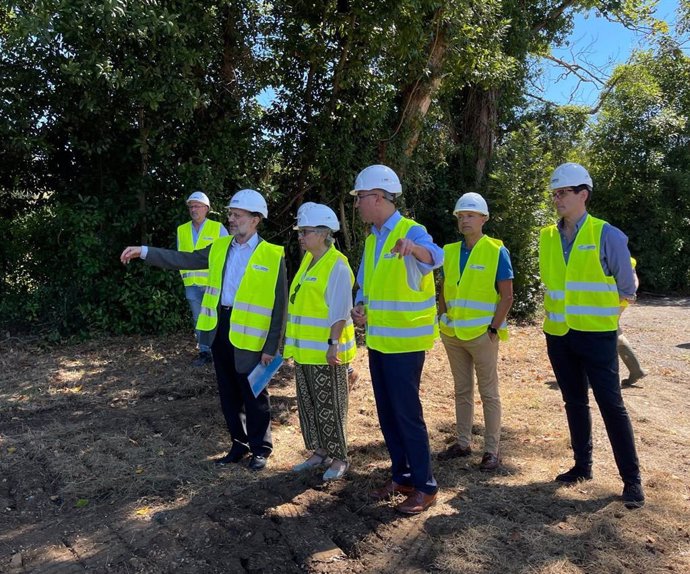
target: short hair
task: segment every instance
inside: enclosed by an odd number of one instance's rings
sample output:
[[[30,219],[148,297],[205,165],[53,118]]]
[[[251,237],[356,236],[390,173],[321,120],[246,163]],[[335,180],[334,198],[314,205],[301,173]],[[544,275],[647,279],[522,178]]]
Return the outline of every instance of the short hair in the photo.
[[[321,232],[326,232],[326,235],[324,239],[325,244],[329,247],[334,244],[333,230],[326,226],[316,226],[316,229]]]
[[[584,190],[588,191],[588,195],[586,200],[585,203],[587,204],[591,200],[593,188],[587,184],[580,184],[582,185],[574,186],[572,187],[573,191],[577,194]]]

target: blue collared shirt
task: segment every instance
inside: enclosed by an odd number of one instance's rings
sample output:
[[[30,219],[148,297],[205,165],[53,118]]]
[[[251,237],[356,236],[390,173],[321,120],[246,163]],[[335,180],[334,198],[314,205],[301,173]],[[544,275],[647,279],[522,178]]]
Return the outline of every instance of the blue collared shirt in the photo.
[[[614,277],[620,296],[624,298],[634,297],[636,291],[635,282],[635,275],[630,260],[631,256],[627,244],[629,238],[620,230],[606,222],[602,228],[600,260],[605,275]],[[564,224],[563,219],[558,221],[557,226],[560,235],[564,258],[567,264],[576,237],[588,214],[586,211],[575,225],[575,233],[572,240],[568,241],[564,233]]]
[[[415,225],[408,230],[406,238],[418,245],[427,249],[431,255],[433,263],[427,264],[420,261],[415,257],[411,255],[404,257],[409,288],[418,290],[422,277],[442,265],[444,258],[443,249],[435,244],[431,236],[422,225]],[[396,210],[382,226],[380,230],[373,224],[370,232],[376,237],[375,256],[375,266],[378,261],[385,243],[390,233],[401,219],[402,215]],[[358,267],[357,278],[358,288],[355,301],[359,303],[363,301],[364,258]]]

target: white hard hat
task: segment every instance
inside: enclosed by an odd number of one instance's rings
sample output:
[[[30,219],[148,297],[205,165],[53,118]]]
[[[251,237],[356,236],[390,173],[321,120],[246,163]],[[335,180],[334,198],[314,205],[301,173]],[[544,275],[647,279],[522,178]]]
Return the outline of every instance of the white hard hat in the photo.
[[[298,209],[296,218],[299,219],[300,215],[314,206],[319,205],[313,202],[304,202]]]
[[[266,219],[268,214],[267,204],[263,196],[257,191],[250,189],[242,189],[234,194],[226,207],[226,209],[234,208],[246,210],[246,211],[259,213]]]
[[[572,187],[576,187],[582,185],[587,185],[593,189],[593,182],[587,170],[579,164],[570,162],[559,165],[553,172],[550,179],[550,189],[554,189]]]
[[[323,226],[327,227],[333,231],[338,231],[340,227],[339,221],[334,211],[328,206],[309,202],[302,205],[298,211],[297,220],[297,224],[294,229],[298,229],[304,227],[314,227]]]
[[[186,203],[188,204],[192,201],[197,201],[210,208],[210,203],[209,199],[206,194],[200,191],[195,191],[187,198]]]
[[[457,201],[453,213],[455,216],[460,212],[476,212],[486,216],[489,216],[488,204],[480,194],[473,192],[469,192],[462,195]]]
[[[395,172],[390,168],[384,165],[371,165],[360,172],[356,178],[354,188],[349,194],[356,195],[358,191],[366,191],[376,189],[381,189],[391,194],[396,197],[402,194],[402,187],[399,179]]]

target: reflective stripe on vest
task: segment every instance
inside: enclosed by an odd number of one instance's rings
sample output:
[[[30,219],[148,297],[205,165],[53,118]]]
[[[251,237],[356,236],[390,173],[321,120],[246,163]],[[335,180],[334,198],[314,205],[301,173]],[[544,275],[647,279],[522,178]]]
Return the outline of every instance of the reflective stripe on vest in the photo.
[[[275,296],[275,291],[283,255],[283,248],[261,240],[251,255],[238,288],[233,305],[230,319],[229,338],[234,347],[254,351],[262,350],[269,332]],[[232,240],[232,235],[220,238],[213,243],[209,256],[209,284],[205,292],[197,325],[197,330],[210,331],[216,329],[218,316],[217,311],[222,290],[223,272]]]
[[[560,234],[556,225],[543,228],[540,235],[539,264],[542,281],[546,287],[544,300],[545,312],[543,328],[546,333],[554,335],[564,335],[571,328],[578,330],[594,332],[612,331],[617,329],[620,310],[620,300],[615,279],[604,274],[600,259],[602,230],[606,222],[588,215],[576,236],[567,265],[564,258]]]
[[[460,270],[460,260],[462,249],[462,241],[444,246],[444,295],[447,311],[440,319],[440,329],[445,335],[452,336],[462,340],[471,340],[483,335],[492,321],[500,298],[496,288],[496,277],[502,241],[483,235],[472,248],[462,274]],[[499,328],[499,338],[504,341],[508,339],[507,324],[505,320]]]
[[[177,227],[177,237],[178,251],[185,252],[192,252],[195,250],[204,248],[219,238],[221,229],[221,223],[216,221],[206,219],[200,232],[195,246],[193,238],[193,223],[190,221]],[[179,270],[185,287],[190,286],[206,286],[208,283],[208,269],[202,270]]]
[[[412,352],[431,349],[438,334],[438,325],[436,320],[435,287],[433,273],[426,274],[422,277],[418,291],[409,287],[405,260],[389,254],[398,239],[405,238],[410,228],[418,224],[411,219],[401,218],[385,240],[378,262],[374,263],[376,246],[376,238],[372,233],[366,239],[363,263],[364,267],[363,290],[365,307],[367,316],[366,339],[369,348],[385,353]]]
[[[326,354],[329,347],[327,342],[330,337],[331,323],[328,319],[329,310],[326,301],[326,292],[333,270],[338,262],[342,261],[347,267],[350,273],[350,288],[354,283],[354,275],[345,256],[331,246],[321,258],[309,269],[313,256],[307,252],[304,257],[290,287],[290,292],[284,357],[292,357],[297,363],[327,365]],[[356,351],[356,344],[352,319],[348,317],[338,342],[338,356],[343,364],[353,361]]]

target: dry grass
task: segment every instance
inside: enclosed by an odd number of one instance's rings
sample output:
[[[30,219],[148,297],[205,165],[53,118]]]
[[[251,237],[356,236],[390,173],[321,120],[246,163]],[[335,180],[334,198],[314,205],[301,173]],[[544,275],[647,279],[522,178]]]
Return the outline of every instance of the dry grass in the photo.
[[[546,358],[542,336],[537,327],[517,327],[501,350],[500,367],[503,407],[503,469],[490,476],[476,470],[482,450],[482,415],[477,395],[475,452],[471,458],[434,465],[441,490],[439,503],[427,514],[413,519],[397,517],[390,503],[368,504],[365,492],[387,477],[388,460],[379,429],[363,349],[355,360],[362,377],[351,396],[349,434],[353,465],[346,481],[323,487],[317,475],[295,476],[288,469],[306,455],[299,432],[291,368],[285,367],[273,385],[275,450],[268,471],[256,474],[238,466],[218,470],[208,461],[228,448],[212,372],[189,368],[189,337],[112,339],[48,351],[9,343],[0,348],[0,526],[0,571],[75,571],[74,567],[110,572],[300,572],[409,572],[565,574],[587,572],[690,572],[689,483],[688,352],[681,339],[690,317],[687,301],[672,305],[647,303],[630,310],[623,319],[628,337],[638,349],[651,374],[638,386],[624,391],[636,432],[648,501],[643,510],[625,511],[618,498],[622,489],[598,412],[595,416],[595,480],[572,488],[555,486],[552,477],[570,466],[567,428],[559,394]],[[421,393],[434,452],[442,449],[455,438],[452,384],[441,345],[428,354]]]

